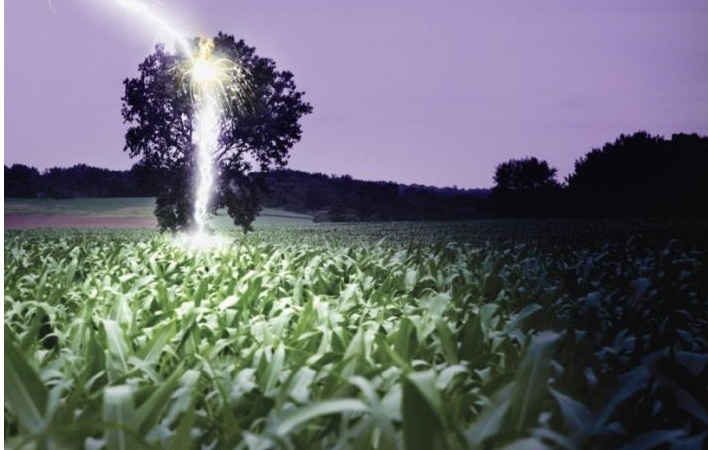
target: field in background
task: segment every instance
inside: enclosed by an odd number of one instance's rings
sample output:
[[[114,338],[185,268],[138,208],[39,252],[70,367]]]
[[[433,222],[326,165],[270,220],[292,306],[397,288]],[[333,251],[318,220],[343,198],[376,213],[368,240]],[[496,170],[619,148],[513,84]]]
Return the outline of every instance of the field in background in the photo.
[[[546,221],[529,220],[458,223],[324,224],[260,227],[253,233],[229,232],[231,244],[212,252],[194,253],[151,230],[5,230],[5,442],[10,448],[26,441],[44,448],[351,448],[355,449],[604,448],[645,448],[668,443],[673,448],[699,448],[706,437],[705,375],[708,371],[708,247],[706,222],[644,221]]]
[[[4,206],[5,229],[46,228],[76,228],[97,227],[120,228],[153,228],[158,225],[153,213],[155,198],[131,197],[129,198],[87,198],[65,199],[28,199],[6,198]],[[284,225],[312,222],[311,216],[276,209],[264,208],[254,225]],[[220,210],[210,221],[211,225],[216,228],[234,228],[233,223],[224,210]]]

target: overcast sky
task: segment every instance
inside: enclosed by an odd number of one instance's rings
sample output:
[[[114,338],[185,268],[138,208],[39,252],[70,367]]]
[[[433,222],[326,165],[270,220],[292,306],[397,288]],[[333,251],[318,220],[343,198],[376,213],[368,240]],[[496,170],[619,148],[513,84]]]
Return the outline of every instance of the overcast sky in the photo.
[[[290,70],[315,111],[303,121],[303,138],[292,150],[290,168],[334,174],[348,173],[357,178],[464,187],[490,187],[495,165],[512,157],[535,156],[546,159],[565,177],[578,157],[621,134],[642,130],[665,135],[680,132],[708,133],[708,1],[702,0],[565,1],[267,0],[144,0],[157,11],[162,11],[188,33],[213,35],[220,30],[244,39],[259,55],[273,58],[280,69]],[[43,168],[81,163],[110,168],[129,168],[133,163],[122,150],[125,128],[119,112],[123,78],[137,74],[137,66],[162,37],[152,24],[115,8],[110,0],[5,0],[5,164],[24,163]]]

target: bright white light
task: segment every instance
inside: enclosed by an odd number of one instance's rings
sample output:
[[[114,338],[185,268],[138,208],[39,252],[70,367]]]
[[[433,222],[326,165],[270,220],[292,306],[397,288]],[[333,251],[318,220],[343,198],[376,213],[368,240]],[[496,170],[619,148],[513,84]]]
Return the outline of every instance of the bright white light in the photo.
[[[197,235],[207,233],[207,226],[206,221],[209,212],[208,208],[214,185],[214,164],[212,156],[218,147],[219,127],[219,119],[221,112],[220,104],[214,96],[209,93],[205,93],[196,100],[196,133],[194,140],[196,147],[196,159],[198,174],[193,217]]]
[[[199,84],[210,84],[216,82],[219,78],[220,74],[218,69],[212,61],[198,59],[193,63],[190,74],[194,81]]]
[[[191,48],[188,41],[184,38],[186,34],[175,28],[165,19],[148,6],[139,0],[112,0],[113,2],[126,9],[131,11],[156,24],[161,30],[163,32],[167,33],[171,38],[175,39],[183,52],[189,56],[191,53]]]
[[[226,83],[232,82],[230,75],[237,70],[236,64],[224,58],[213,58],[214,42],[209,39],[200,38],[199,47],[193,51],[183,32],[175,28],[165,19],[140,0],[112,0],[117,4],[141,17],[152,21],[175,40],[188,58],[183,69],[185,77],[189,77],[195,108],[195,125],[193,139],[196,149],[196,159],[197,173],[193,216],[194,230],[187,240],[198,247],[210,247],[215,238],[208,235],[207,222],[210,202],[214,188],[215,168],[213,157],[218,148],[218,140],[220,133],[219,121],[223,111],[222,98],[226,88]]]
[[[214,234],[209,234],[205,233],[201,234],[194,232],[191,233],[182,233],[175,236],[172,241],[172,243],[186,250],[197,251],[207,250],[212,251],[222,249],[227,249],[234,243],[226,237]]]

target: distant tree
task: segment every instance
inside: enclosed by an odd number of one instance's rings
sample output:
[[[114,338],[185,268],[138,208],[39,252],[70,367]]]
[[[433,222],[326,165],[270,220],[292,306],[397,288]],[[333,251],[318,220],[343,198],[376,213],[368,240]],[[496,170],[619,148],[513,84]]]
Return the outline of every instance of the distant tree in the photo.
[[[292,73],[278,70],[273,60],[256,56],[255,49],[227,34],[219,33],[214,39],[214,56],[237,62],[243,69],[233,74],[240,87],[239,94],[228,96],[219,139],[219,149],[214,156],[219,174],[217,202],[226,206],[236,223],[247,229],[258,211],[258,183],[246,182],[246,174],[251,171],[285,167],[290,149],[301,137],[300,118],[313,110],[303,99],[304,93],[297,90]],[[139,77],[126,79],[122,110],[124,121],[129,124],[124,150],[132,157],[140,158],[140,165],[163,174],[162,185],[157,195],[156,217],[162,230],[190,228],[192,219],[192,198],[194,190],[195,148],[193,140],[193,103],[180,69],[185,63],[185,55],[168,53],[161,44],[139,66]],[[192,39],[193,46],[197,47],[198,39]]]
[[[20,164],[14,164],[10,167],[4,165],[4,181],[5,197],[18,197],[23,198],[34,197],[37,195],[38,185],[41,179],[39,171],[35,168]]]
[[[497,166],[494,177],[495,184],[492,189],[491,196],[492,205],[498,215],[508,217],[542,217],[557,214],[560,197],[560,185],[556,179],[557,169],[552,167],[544,160],[539,160],[535,157],[518,159],[512,159]]]
[[[359,219],[355,215],[353,210],[354,186],[355,184],[353,178],[347,174],[338,178],[335,184],[336,197],[330,209],[330,219],[335,222],[349,222],[356,221]]]
[[[696,135],[676,134],[668,141],[660,136],[653,136],[643,130],[630,135],[621,135],[614,142],[605,144],[601,149],[594,149],[576,162],[574,171],[567,179],[568,194],[572,207],[572,213],[577,216],[612,217],[708,217],[708,138]]]
[[[477,190],[467,190],[416,185],[404,185],[391,182],[381,182],[357,180],[347,175],[343,176],[314,174],[290,170],[276,170],[265,175],[265,183],[268,187],[263,199],[265,206],[303,213],[313,213],[317,221],[379,221],[402,220],[455,220],[480,218],[485,212],[489,191],[485,189]]]
[[[308,186],[307,190],[305,191],[304,206],[305,211],[316,211],[320,209],[325,205],[325,201],[324,197],[321,192],[312,186]]]
[[[90,197],[127,197],[136,195],[136,190],[130,173],[125,171],[117,171],[93,167],[81,163],[68,168],[53,167],[43,172],[40,184],[39,194],[46,197],[59,198]]]
[[[539,160],[535,157],[519,159],[512,159],[497,166],[494,177],[495,184],[494,189],[506,191],[525,192],[537,191],[542,189],[559,187],[556,179],[557,169],[549,166],[547,162],[543,160]]]

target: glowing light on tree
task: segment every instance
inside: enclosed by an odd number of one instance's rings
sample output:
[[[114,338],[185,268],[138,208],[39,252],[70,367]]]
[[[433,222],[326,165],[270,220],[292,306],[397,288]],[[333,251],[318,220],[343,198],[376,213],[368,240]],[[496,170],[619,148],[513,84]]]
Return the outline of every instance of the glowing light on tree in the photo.
[[[188,82],[194,104],[195,118],[195,133],[192,139],[196,149],[195,161],[197,173],[193,209],[194,231],[194,241],[204,242],[208,234],[207,223],[210,202],[214,189],[215,178],[214,155],[218,148],[220,129],[220,121],[228,96],[237,91],[232,75],[240,69],[237,64],[227,59],[215,57],[213,53],[214,44],[211,39],[201,38],[195,50],[183,34],[160,15],[139,0],[112,0],[122,7],[155,23],[165,32],[175,39],[180,49],[186,55],[186,61],[181,69]]]

